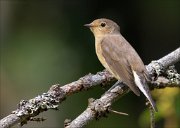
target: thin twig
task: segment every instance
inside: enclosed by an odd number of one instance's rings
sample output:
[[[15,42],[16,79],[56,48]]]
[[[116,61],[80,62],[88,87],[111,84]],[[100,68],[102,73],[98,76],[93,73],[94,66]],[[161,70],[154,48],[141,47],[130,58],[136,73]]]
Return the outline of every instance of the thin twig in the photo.
[[[128,116],[129,114],[122,112],[117,111],[110,109],[108,109],[109,111],[116,114]]]
[[[149,110],[150,112],[150,126],[151,128],[155,128],[155,116],[154,111],[152,107],[151,106]]]

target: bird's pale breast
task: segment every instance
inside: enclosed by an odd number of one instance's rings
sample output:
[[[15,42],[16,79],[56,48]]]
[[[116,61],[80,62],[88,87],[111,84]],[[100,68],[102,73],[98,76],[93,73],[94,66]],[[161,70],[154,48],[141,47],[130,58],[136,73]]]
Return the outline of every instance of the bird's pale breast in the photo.
[[[96,52],[98,58],[101,63],[109,72],[115,76],[116,76],[112,71],[108,65],[103,55],[102,54],[102,47],[101,42],[102,44],[102,39],[100,38],[96,38],[95,44]],[[108,47],[107,46],[107,48],[108,48]]]

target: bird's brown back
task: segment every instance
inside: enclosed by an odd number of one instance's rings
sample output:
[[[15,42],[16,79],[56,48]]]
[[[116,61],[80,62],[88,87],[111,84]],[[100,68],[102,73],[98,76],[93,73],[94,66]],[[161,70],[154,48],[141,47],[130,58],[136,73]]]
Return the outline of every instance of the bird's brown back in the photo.
[[[133,70],[140,73],[146,72],[145,66],[144,65],[141,59],[137,53],[134,49],[123,37],[120,33],[118,34],[111,34],[105,35],[99,43],[101,44],[102,54],[111,71],[116,78],[123,81],[124,83],[128,85],[133,92],[137,95],[139,95],[140,94],[138,89],[134,82],[134,77],[132,71]],[[102,64],[104,65],[103,62]],[[97,41],[96,43],[98,43]]]

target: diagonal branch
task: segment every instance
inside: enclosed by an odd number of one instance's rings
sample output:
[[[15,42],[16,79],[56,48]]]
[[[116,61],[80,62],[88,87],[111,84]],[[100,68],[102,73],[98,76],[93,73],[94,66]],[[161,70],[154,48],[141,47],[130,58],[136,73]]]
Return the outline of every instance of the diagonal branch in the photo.
[[[18,109],[12,112],[13,113],[4,118],[0,120],[0,127],[4,128],[8,128],[18,123],[24,124],[33,117],[37,116],[40,113],[49,109],[57,109],[59,103],[60,103],[68,96],[78,92],[83,91],[98,85],[107,85],[111,83],[111,82],[116,80],[112,76],[109,72],[105,71],[101,71],[94,75],[90,74],[83,77],[76,81],[69,84],[62,86],[58,85],[53,85],[48,92],[29,100],[23,100],[19,103],[18,108]],[[154,76],[156,75],[156,78],[162,77],[164,78],[163,80],[154,82],[152,87],[155,88],[168,87],[172,87],[172,85],[178,87],[180,86],[179,84],[180,78],[179,74],[176,72],[168,74],[165,70],[168,66],[172,65],[179,61],[180,61],[180,48],[179,48],[174,51],[161,59],[152,63],[147,66],[148,72]],[[127,87],[122,84],[119,84],[121,85],[114,88],[114,89],[105,93],[98,101],[98,103],[102,104],[107,108],[120,96],[126,94],[129,90]],[[82,126],[83,126],[88,122],[96,117],[91,114],[100,108],[99,114],[103,110],[102,107],[98,107],[99,105],[94,104],[96,105],[95,110],[89,113],[85,109],[84,113],[88,113],[90,118],[86,120]],[[91,109],[86,108],[90,111],[91,110],[92,110],[93,105],[96,100],[89,103],[91,107],[90,106]],[[73,122],[72,122],[66,127],[70,127]],[[173,80],[170,78],[173,76]],[[163,77],[163,73],[165,74]]]
[[[80,79],[69,84],[62,86],[58,85],[60,84],[52,85],[48,92],[38,96],[32,99],[28,100],[24,100],[20,101],[19,106],[18,104],[18,109],[14,111],[8,116],[0,120],[0,128],[8,128],[18,123],[21,123],[21,125],[25,124],[31,117],[35,117],[36,116],[40,113],[49,109],[57,109],[59,103],[60,103],[68,96],[78,92],[87,90],[88,89],[101,84],[102,85],[107,85],[111,83],[111,82],[115,80],[112,75],[108,72],[106,71],[98,72],[98,73],[94,75],[93,74],[89,74],[81,78]]]
[[[108,113],[109,113],[109,108],[111,107],[112,103],[116,101],[116,100],[124,95],[130,91],[130,90],[127,86],[122,83],[115,83],[119,85],[112,89],[107,91],[104,95],[102,95],[100,99],[92,100],[94,101],[89,102],[87,109],[82,113],[75,119],[71,122],[68,122],[68,125],[64,128],[80,128],[84,127],[88,123],[93,120],[98,118],[102,117]],[[159,81],[154,82],[153,85],[154,87],[150,89],[157,88],[174,87],[179,87],[180,89],[180,74],[178,78],[178,83],[174,84],[173,84],[166,79],[165,81],[163,78],[163,84]]]
[[[180,61],[180,47],[178,48],[172,52],[167,55],[156,61],[152,61],[149,65],[148,63],[148,66],[146,66],[147,69],[150,74],[156,73],[155,72],[154,68],[155,70],[157,68],[158,70],[159,66],[158,68],[157,66],[154,62],[158,63],[161,67],[161,70],[163,68],[167,68],[169,66],[173,65],[178,62]]]
[[[87,109],[82,113],[75,119],[71,122],[68,122],[68,125],[64,125],[67,126],[64,128],[79,128],[83,127],[92,120],[104,116],[108,111],[109,113],[109,109],[113,102],[114,102],[120,97],[124,95],[130,91],[130,89],[122,83],[118,83],[118,82],[114,84],[119,84],[119,86],[116,85],[115,88],[113,88],[109,90],[103,95],[102,95],[100,99],[92,100],[89,103]],[[170,65],[174,64],[179,61],[180,61],[180,48],[179,48],[173,52],[162,58],[157,61],[154,61],[147,66],[146,67],[151,75],[158,75],[158,77],[156,81],[154,81],[151,83],[152,85],[150,89],[158,88],[171,87],[175,87],[173,86],[180,87],[180,76],[172,66],[170,66],[166,71],[165,68],[166,68]],[[166,77],[160,76],[161,75],[166,75]],[[175,57],[175,58],[172,57],[176,56]],[[168,62],[167,60],[168,58]]]

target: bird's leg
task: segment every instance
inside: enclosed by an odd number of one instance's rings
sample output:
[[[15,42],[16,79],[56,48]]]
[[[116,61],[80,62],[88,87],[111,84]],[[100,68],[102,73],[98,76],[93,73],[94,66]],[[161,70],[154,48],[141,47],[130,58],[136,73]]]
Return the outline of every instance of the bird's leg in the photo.
[[[107,91],[112,91],[115,87],[120,86],[123,82],[119,80]]]

